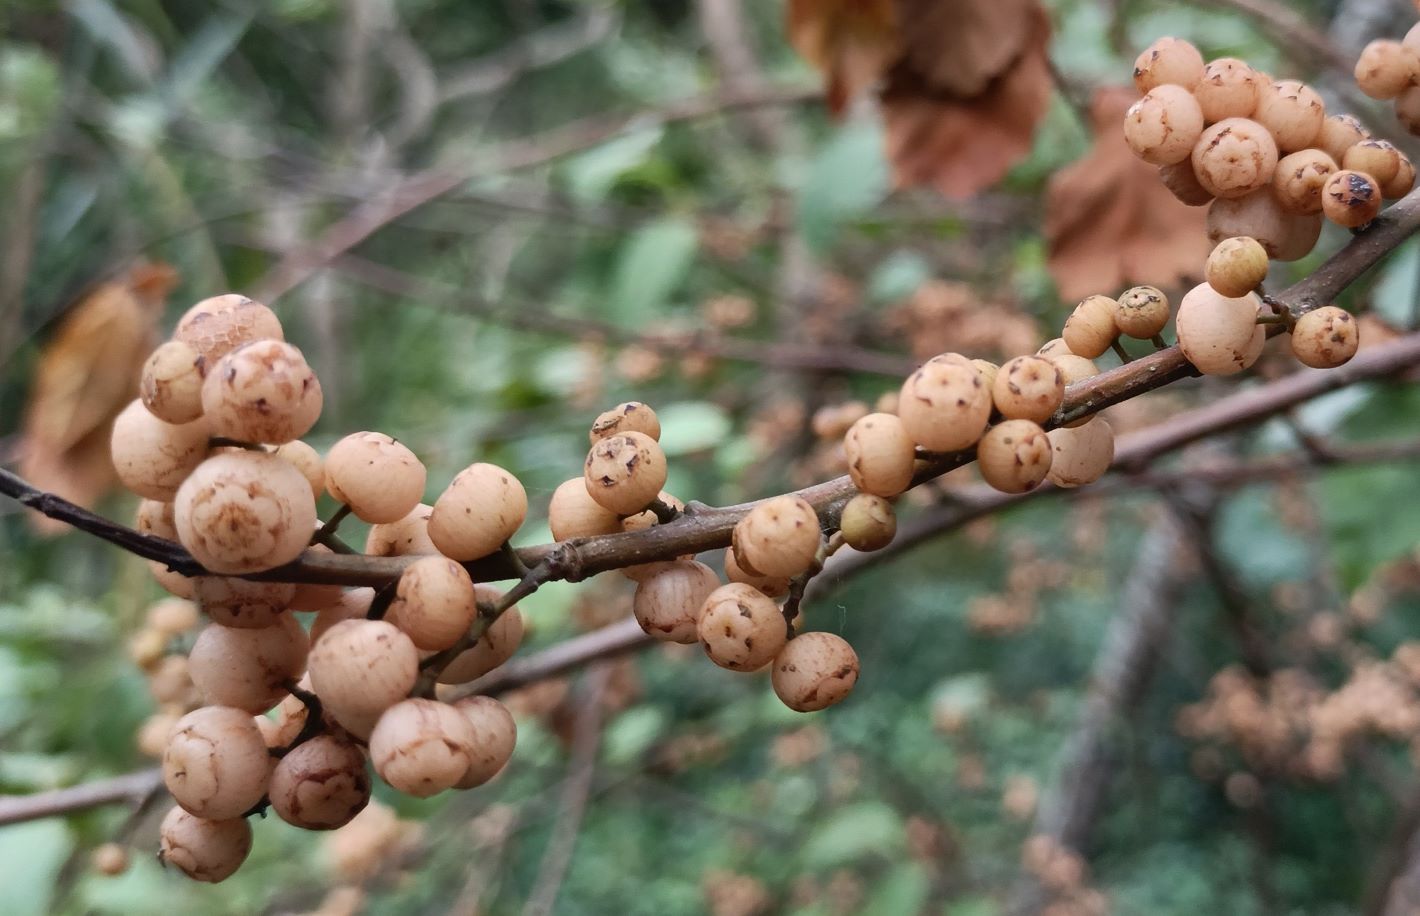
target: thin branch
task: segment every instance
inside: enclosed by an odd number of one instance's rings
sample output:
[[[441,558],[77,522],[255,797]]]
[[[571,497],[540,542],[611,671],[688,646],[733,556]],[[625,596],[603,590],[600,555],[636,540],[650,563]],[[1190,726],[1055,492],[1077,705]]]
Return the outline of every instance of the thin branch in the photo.
[[[1365,351],[1343,366],[1322,372],[1302,372],[1229,398],[1151,431],[1152,446],[1141,447],[1137,459],[1175,448],[1199,438],[1256,421],[1309,398],[1365,380],[1384,377],[1420,363],[1420,334],[1412,334]],[[557,552],[557,578],[578,581],[596,573],[728,546],[735,526],[759,501],[723,508],[708,508],[649,529],[524,548],[517,552],[523,565],[532,569]],[[1297,314],[1324,304],[1420,226],[1420,193],[1419,189],[1399,201],[1312,274],[1277,297]],[[0,492],[32,508],[190,577],[206,571],[178,545],[131,530],[40,490],[13,474],[0,469]],[[1049,427],[1093,413],[1195,374],[1177,347],[1170,347],[1070,386],[1061,409]],[[307,552],[291,564],[250,576],[258,580],[381,586],[398,577],[414,558],[329,555]],[[857,491],[846,475],[796,492],[813,506],[826,526],[835,527],[842,504]],[[975,460],[973,450],[936,456],[920,463],[914,482],[920,484]],[[516,577],[507,557],[500,553],[466,564],[476,581],[493,581]]]
[[[162,772],[156,767],[120,776],[89,782],[67,788],[23,796],[0,796],[0,827],[16,823],[66,814],[85,809],[116,803],[139,804],[157,788],[162,786]]]
[[[1135,489],[1167,488],[1191,481],[1223,488],[1274,479],[1280,474],[1420,458],[1420,439],[1329,448],[1330,459],[1324,463],[1310,462],[1307,453],[1290,453],[1165,473],[1122,476],[1113,482],[1086,489],[1064,490],[1053,488],[1037,491],[1040,495],[1083,496],[1095,497]],[[447,702],[474,695],[500,696],[514,690],[655,644],[632,616],[588,633],[578,635],[526,656],[513,659],[475,681],[441,690],[438,696]],[[69,813],[73,811],[129,800],[129,795],[106,788],[120,780],[130,780],[151,772],[161,786],[161,773],[155,769],[71,788],[12,799],[25,813],[16,814],[9,799],[0,797],[0,825]],[[945,513],[929,513],[918,518],[929,522],[919,534],[904,528],[912,545],[959,528],[975,519],[1015,504],[1023,498],[984,490],[959,500]],[[832,576],[815,580],[836,588],[877,559],[898,553],[896,540],[890,547],[873,554],[849,553],[841,555],[830,565]],[[1121,451],[1130,451],[1128,436]]]

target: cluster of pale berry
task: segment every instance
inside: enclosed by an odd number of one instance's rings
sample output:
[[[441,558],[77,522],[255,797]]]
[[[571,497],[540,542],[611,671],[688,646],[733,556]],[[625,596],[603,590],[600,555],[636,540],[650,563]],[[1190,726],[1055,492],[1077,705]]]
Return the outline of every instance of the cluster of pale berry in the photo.
[[[732,546],[724,554],[725,585],[713,569],[691,557],[633,565],[620,570],[637,584],[632,603],[634,615],[645,632],[656,639],[684,644],[699,643],[712,663],[733,671],[754,672],[770,666],[772,688],[786,705],[798,711],[817,711],[842,701],[856,684],[860,666],[853,648],[839,636],[825,632],[796,633],[799,600],[808,577],[816,573],[839,539],[824,540],[824,527],[814,506],[800,496],[791,494],[758,503],[734,526]],[[667,477],[666,459],[659,445],[660,423],[651,407],[639,402],[628,402],[603,413],[592,426],[584,476],[566,481],[555,490],[548,507],[549,528],[557,541],[645,529],[686,510],[681,502],[661,489]],[[842,523],[845,539],[851,523]],[[774,599],[787,598],[782,608]]]
[[[456,690],[509,660],[521,642],[524,627],[513,596],[473,582],[465,564],[503,551],[528,514],[527,494],[513,473],[479,462],[458,473],[431,506],[423,504],[427,469],[407,447],[381,432],[358,432],[339,440],[324,456],[299,439],[316,423],[323,402],[319,381],[269,308],[243,296],[206,299],[190,309],[142,368],[140,395],[116,420],[110,449],[122,483],[143,498],[135,525],[140,532],[179,542],[210,574],[189,578],[154,561],[153,574],[177,599],[156,604],[131,648],[163,710],[140,733],[139,745],[162,758],[165,785],[178,803],[161,825],[161,857],[197,880],[220,881],[234,872],[251,848],[248,815],[268,808],[297,827],[330,831],[350,821],[371,798],[367,762],[390,787],[418,797],[484,784],[504,767],[517,742],[514,719],[497,700]],[[831,551],[815,508],[798,496],[784,496],[758,505],[740,521],[724,561],[730,584],[694,558],[639,564],[622,571],[638,583],[633,604],[637,621],[657,639],[700,644],[716,665],[745,673],[770,667],[773,690],[793,710],[814,711],[841,701],[857,682],[858,658],[836,634],[794,632],[802,586]],[[593,424],[584,473],[558,487],[549,506],[549,525],[558,541],[635,530],[671,520],[685,508],[662,489],[668,472],[654,410],[634,401],[606,412]],[[296,561],[304,551],[350,550],[333,534],[347,512],[370,524],[366,555],[417,557],[383,590],[246,578]],[[322,525],[315,509],[323,492],[342,507]],[[200,623],[199,610],[208,618],[185,655],[170,650]],[[293,612],[316,612],[304,627]]]
[[[1185,204],[1208,207],[1207,226],[1214,248],[1206,266],[1207,283],[1187,293],[1180,303],[1177,324],[1179,345],[1191,362],[1204,374],[1232,374],[1250,366],[1260,354],[1264,336],[1256,324],[1263,303],[1255,293],[1268,274],[1269,259],[1295,260],[1309,254],[1319,237],[1323,216],[1346,228],[1360,228],[1378,216],[1384,199],[1405,196],[1415,184],[1415,167],[1390,141],[1374,139],[1352,115],[1327,115],[1318,93],[1298,80],[1276,80],[1231,57],[1205,63],[1195,46],[1178,38],[1161,38],[1137,59],[1133,78],[1144,96],[1129,109],[1124,120],[1125,139],[1138,157],[1159,167],[1163,183]],[[1273,318],[1292,334],[1292,351],[1303,364],[1320,369],[1337,366],[1352,358],[1360,342],[1352,315],[1335,306],[1325,306],[1296,318],[1284,309]],[[1375,98],[1397,98],[1397,111],[1420,104],[1419,26],[1402,42],[1380,41],[1366,47],[1355,71],[1360,88]],[[1408,127],[1420,129],[1420,118],[1401,117]]]
[[[1310,252],[1319,235],[1323,216],[1348,229],[1363,226],[1377,215],[1385,198],[1399,198],[1410,192],[1416,176],[1412,163],[1392,143],[1376,139],[1350,114],[1328,115],[1317,91],[1298,80],[1275,80],[1236,58],[1222,58],[1206,63],[1192,43],[1168,36],[1153,43],[1136,61],[1133,80],[1144,96],[1127,111],[1124,123],[1125,140],[1138,157],[1158,167],[1164,184],[1185,204],[1209,207],[1207,223],[1212,240],[1245,235],[1259,240],[1271,258],[1294,261]],[[1360,84],[1369,94],[1403,89],[1415,75],[1415,50],[1393,41],[1395,56],[1381,62],[1374,53],[1362,58],[1366,77]]]

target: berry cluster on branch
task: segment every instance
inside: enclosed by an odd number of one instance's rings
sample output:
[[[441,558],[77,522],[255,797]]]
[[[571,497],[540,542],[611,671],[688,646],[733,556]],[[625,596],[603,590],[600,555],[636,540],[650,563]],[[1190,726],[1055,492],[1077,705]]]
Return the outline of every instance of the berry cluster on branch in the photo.
[[[235,293],[197,302],[142,368],[140,395],[115,421],[111,454],[122,483],[142,498],[134,529],[123,529],[0,474],[0,491],[148,558],[157,581],[176,597],[155,605],[131,648],[164,710],[146,726],[140,744],[163,761],[164,783],[178,804],[162,822],[162,858],[198,880],[219,881],[236,871],[251,848],[248,815],[268,808],[297,827],[329,831],[348,822],[369,803],[372,770],[392,788],[419,797],[481,785],[501,771],[516,746],[516,725],[504,706],[465,687],[511,659],[524,633],[517,602],[547,582],[617,570],[636,583],[633,615],[651,638],[700,646],[714,664],[737,673],[768,669],[773,692],[795,711],[817,711],[844,700],[858,680],[859,659],[835,633],[800,631],[808,585],[840,547],[879,551],[897,536],[894,499],[912,487],[975,460],[985,482],[1005,494],[1090,484],[1111,467],[1115,442],[1103,408],[1197,373],[1230,375],[1252,365],[1269,334],[1289,330],[1297,358],[1311,366],[1340,366],[1356,351],[1355,324],[1330,298],[1420,225],[1420,199],[1412,195],[1379,216],[1381,195],[1407,192],[1415,174],[1400,151],[1362,136],[1344,116],[1327,118],[1314,92],[1296,81],[1274,82],[1238,61],[1204,62],[1188,43],[1164,38],[1142,56],[1135,76],[1146,96],[1126,116],[1125,137],[1179,195],[1210,206],[1210,230],[1219,236],[1202,284],[1182,296],[1176,317],[1177,347],[1162,339],[1172,311],[1163,291],[1147,286],[1079,302],[1056,341],[999,365],[951,352],[933,357],[906,378],[896,397],[850,422],[842,435],[847,477],[743,506],[715,509],[664,493],[668,469],[655,410],[637,401],[619,405],[592,422],[583,473],[557,487],[547,511],[555,544],[515,550],[508,545],[528,515],[528,494],[512,472],[488,463],[469,464],[426,506],[427,470],[412,449],[383,432],[352,432],[323,455],[301,440],[322,412],[321,384],[270,308]],[[1269,258],[1300,257],[1314,245],[1323,212],[1345,225],[1367,227],[1313,276],[1274,297],[1258,296]],[[372,525],[361,554],[338,539],[338,524],[350,514]],[[1148,340],[1154,351],[1132,358],[1120,339]],[[722,548],[724,577],[695,556]],[[316,503],[325,493],[341,507],[322,523]],[[1094,360],[1113,350],[1125,364],[1103,373]],[[169,649],[201,625],[207,619],[185,656]],[[506,592],[486,583],[517,579]],[[292,612],[315,612],[304,627]]]

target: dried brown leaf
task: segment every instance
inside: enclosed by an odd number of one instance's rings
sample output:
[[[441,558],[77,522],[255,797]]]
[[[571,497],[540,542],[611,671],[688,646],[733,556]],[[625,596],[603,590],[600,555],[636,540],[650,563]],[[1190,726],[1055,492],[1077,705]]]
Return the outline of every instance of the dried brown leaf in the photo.
[[[98,285],[67,311],[55,333],[42,349],[34,374],[22,430],[20,473],[36,485],[89,508],[114,484],[114,474],[108,455],[108,438],[114,416],[136,395],[139,371],[156,341],[156,329],[164,301],[175,282],[175,271],[166,265],[139,265],[122,278]],[[37,530],[50,535],[65,528],[34,515]]]
[[[826,75],[828,105],[833,113],[841,114],[849,101],[875,83],[899,53],[896,13],[892,0],[791,0],[788,10],[788,33],[790,41],[799,52]]]
[[[966,98],[984,93],[990,83],[1018,59],[1033,34],[1035,0],[897,0],[898,19],[903,25],[903,62],[931,89]]]
[[[1045,115],[1053,88],[1048,59],[1049,20],[1039,3],[1031,2],[1023,15],[1029,27],[1020,53],[975,96],[962,96],[939,88],[930,80],[939,78],[935,70],[930,78],[915,67],[913,58],[901,59],[889,74],[882,98],[887,134],[887,150],[898,186],[930,185],[949,198],[969,198],[1002,178],[1010,168],[1030,152],[1036,127]]]
[[[1124,113],[1138,93],[1122,87],[1097,90],[1090,109],[1096,141],[1084,157],[1053,175],[1047,188],[1045,228],[1048,250],[1048,267],[1063,299],[1070,300],[1101,292],[1112,294],[1140,282],[1169,288],[1199,276],[1209,250],[1205,225],[1205,208],[1188,207],[1177,200],[1160,181],[1157,169],[1135,158],[1124,141],[1121,126]]]

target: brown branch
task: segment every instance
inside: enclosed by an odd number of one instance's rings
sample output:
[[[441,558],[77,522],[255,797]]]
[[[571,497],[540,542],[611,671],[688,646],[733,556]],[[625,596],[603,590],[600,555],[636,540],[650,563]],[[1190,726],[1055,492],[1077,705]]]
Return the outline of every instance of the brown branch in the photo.
[[[60,815],[114,803],[140,803],[156,789],[162,786],[161,770],[155,767],[116,777],[85,783],[71,787],[25,796],[0,796],[0,827],[16,823]]]
[[[1213,433],[1251,423],[1303,400],[1361,381],[1386,376],[1420,363],[1420,334],[1412,334],[1363,352],[1345,366],[1323,372],[1300,373],[1219,402],[1153,433],[1156,449],[1167,450]],[[596,573],[728,546],[734,526],[757,502],[722,508],[706,508],[667,524],[636,531],[523,548],[516,553],[523,567],[533,568],[558,551],[560,578],[576,582]],[[1311,275],[1276,297],[1298,314],[1326,303],[1420,226],[1420,193],[1419,189],[1398,202]],[[1085,416],[1195,373],[1177,347],[1169,347],[1071,386],[1060,411],[1047,427]],[[0,470],[0,492],[32,508],[190,577],[206,571],[176,544],[138,533],[39,490],[13,474]],[[398,577],[413,558],[330,555],[307,552],[291,564],[251,576],[260,580],[381,586]],[[857,491],[846,475],[796,492],[813,506],[827,526],[835,525],[843,503]],[[466,564],[475,581],[493,581],[519,577],[508,557],[500,553]],[[975,459],[970,450],[920,461],[915,483],[926,482]]]
[[[1036,493],[1044,495],[1097,497],[1126,490],[1168,487],[1191,481],[1218,487],[1242,485],[1305,471],[1420,458],[1420,439],[1329,448],[1327,462],[1316,461],[1306,453],[1292,453],[1162,473],[1129,475],[1091,488],[1068,490],[1046,488]],[[475,681],[439,690],[439,697],[447,703],[471,695],[496,696],[655,644],[631,616],[593,631],[573,637],[526,656],[513,659]],[[1010,506],[1028,496],[1011,496],[981,489],[946,511],[919,516],[914,522],[927,522],[915,533],[909,524],[890,547],[872,554],[842,553],[830,562],[828,587],[838,586],[875,561],[908,549],[899,545],[905,532],[910,547],[958,528],[975,519]],[[107,788],[124,780],[137,779],[147,772],[159,776],[157,769],[31,796],[0,797],[0,825],[51,816],[127,800],[132,796]]]

